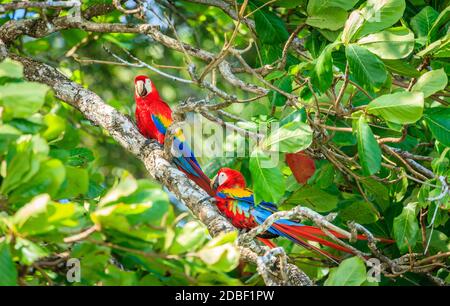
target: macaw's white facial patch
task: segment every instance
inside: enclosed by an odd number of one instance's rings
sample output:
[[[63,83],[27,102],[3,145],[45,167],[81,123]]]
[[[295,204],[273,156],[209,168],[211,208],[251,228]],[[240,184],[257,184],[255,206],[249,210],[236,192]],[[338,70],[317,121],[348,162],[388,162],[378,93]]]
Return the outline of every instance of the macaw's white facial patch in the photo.
[[[147,78],[145,81],[145,88],[147,92],[147,94],[152,92],[152,85],[150,79]]]
[[[227,180],[228,178],[226,174],[222,172],[222,173],[219,174],[218,181],[219,185],[220,185],[224,184]]]

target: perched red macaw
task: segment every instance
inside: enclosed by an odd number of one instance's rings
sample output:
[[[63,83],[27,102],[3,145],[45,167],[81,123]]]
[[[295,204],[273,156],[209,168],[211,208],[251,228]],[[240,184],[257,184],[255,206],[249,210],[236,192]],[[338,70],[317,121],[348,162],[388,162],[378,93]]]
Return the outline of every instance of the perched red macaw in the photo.
[[[161,98],[155,86],[147,76],[140,75],[135,78],[135,95],[136,107],[135,116],[138,128],[141,134],[146,137],[157,140],[162,145],[164,144],[166,131],[169,126],[172,122],[172,112],[169,106]],[[187,143],[181,129],[174,136],[173,146],[178,154],[172,159],[179,169],[183,172],[192,180],[210,195],[214,197],[214,193],[211,188],[210,179],[206,176],[202,170],[191,149]]]
[[[238,171],[228,168],[223,168],[218,171],[217,175],[213,180],[213,189],[217,192],[215,197],[218,209],[231,221],[234,226],[240,229],[251,229],[263,223],[269,216],[278,211],[275,204],[267,202],[262,202],[257,205],[254,202],[253,192],[246,187],[246,183],[242,174]],[[314,241],[337,250],[353,254],[352,250],[325,239],[326,235],[320,228],[304,225],[297,222],[285,219],[280,219],[273,223],[266,233],[257,238],[270,247],[276,246],[267,238],[274,238],[278,236],[285,237],[298,244],[318,252],[334,260],[339,259],[332,255],[309,244],[307,241]],[[338,238],[346,238],[341,234],[333,231],[329,231]],[[366,236],[358,235],[357,240],[365,240]],[[383,242],[393,242],[384,238]]]

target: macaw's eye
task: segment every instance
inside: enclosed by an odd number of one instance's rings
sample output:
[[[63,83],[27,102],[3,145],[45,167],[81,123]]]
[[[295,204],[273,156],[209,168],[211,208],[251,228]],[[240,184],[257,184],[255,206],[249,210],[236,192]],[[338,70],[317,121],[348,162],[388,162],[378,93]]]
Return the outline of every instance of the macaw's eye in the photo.
[[[218,179],[219,185],[221,185],[226,182],[227,178],[227,175],[226,174],[222,172],[221,174],[220,172]]]

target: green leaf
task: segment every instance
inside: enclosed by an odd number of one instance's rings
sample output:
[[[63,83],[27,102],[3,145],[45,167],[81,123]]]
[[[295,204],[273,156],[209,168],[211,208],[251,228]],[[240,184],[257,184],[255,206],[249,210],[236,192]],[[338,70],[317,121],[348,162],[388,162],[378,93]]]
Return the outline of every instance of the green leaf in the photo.
[[[357,44],[366,48],[383,59],[391,60],[396,59],[401,59],[407,57],[414,50],[414,34],[408,29],[404,27],[399,27],[395,28],[391,28],[377,33],[371,34],[360,39]]]
[[[378,204],[382,211],[384,211],[389,208],[391,202],[389,194],[389,191],[386,185],[374,179],[370,178],[364,178],[361,182],[363,185],[365,191],[369,196],[373,198],[376,203]]]
[[[388,70],[396,74],[402,75],[408,77],[415,78],[420,77],[420,72],[413,66],[407,62],[403,60],[383,60],[383,62]]]
[[[409,124],[414,123],[419,120],[422,116],[424,105],[424,95],[420,92],[409,92],[405,91],[384,95],[379,97],[370,102],[365,110],[370,114],[377,115],[382,117],[387,121],[399,124]]]
[[[349,203],[339,208],[339,216],[342,220],[347,221],[354,221],[360,224],[368,224],[376,222],[378,220],[378,216],[375,212],[372,204],[365,201],[358,201],[354,202],[352,198]]]
[[[417,56],[422,57],[433,55],[434,58],[445,58],[450,57],[450,33],[448,33],[442,38],[437,40],[431,44],[429,46],[418,53],[417,52]]]
[[[230,232],[228,233],[223,233],[213,239],[200,250],[197,254],[201,260],[207,264],[209,268],[221,271],[228,272],[236,268],[239,263],[239,253],[237,249],[233,244],[237,237],[237,232]]]
[[[424,74],[417,80],[416,84],[412,87],[412,91],[423,92],[425,98],[426,98],[446,88],[448,82],[448,78],[446,73],[445,73],[444,69],[440,69],[436,70],[430,71]]]
[[[23,78],[23,66],[19,63],[8,58],[7,58],[2,62],[0,64],[0,77],[19,78]]]
[[[425,112],[424,117],[433,135],[439,142],[448,147],[450,147],[450,108],[438,107],[437,108],[427,109]]]
[[[156,227],[161,225],[161,219],[158,225],[153,224],[145,219],[145,217],[151,216],[151,211],[156,205],[152,201],[147,203],[135,204],[131,205],[122,203],[113,205],[106,206],[97,210],[90,215],[92,221],[108,233],[114,234],[115,237],[122,236],[122,238],[144,242],[152,242],[156,238],[164,237],[165,231]]]
[[[354,78],[357,83],[367,90],[372,91],[381,88],[386,81],[387,77],[387,73],[383,62],[375,55],[368,50],[355,44],[346,46],[346,54],[352,78]]]
[[[286,124],[277,129],[273,132],[264,140],[263,145],[264,150],[275,152],[294,153],[307,148],[311,145],[312,141],[312,131],[308,124],[300,121],[294,121]]]
[[[7,124],[3,124],[1,125],[0,126],[0,155],[6,154],[9,146],[12,142],[17,140],[17,138],[19,138],[21,134],[21,132],[12,126]]]
[[[358,0],[309,0],[308,3],[307,10],[308,14],[313,14],[316,12],[326,9],[340,8],[345,10],[349,10],[354,7]]]
[[[92,151],[86,148],[74,148],[76,149],[71,149],[69,152],[69,156],[67,162],[68,165],[76,167],[85,167],[88,163],[93,161],[95,158]]]
[[[405,253],[409,251],[409,247],[414,248],[418,238],[419,228],[418,222],[416,216],[416,207],[417,203],[413,202],[406,205],[403,209],[400,215],[395,218],[393,224],[393,230],[395,239],[398,247],[401,252]]]
[[[340,263],[338,268],[334,268],[332,269],[328,278],[323,285],[327,286],[359,286],[363,284],[367,279],[366,268],[363,260],[355,256],[344,260]]]
[[[278,152],[276,156],[268,154],[259,149],[255,149],[252,153],[250,158],[249,167],[253,181],[254,200],[257,204],[262,201],[266,201],[276,203],[280,200],[284,193],[285,189],[285,180],[280,169],[275,165],[278,160]]]
[[[175,237],[171,246],[169,249],[169,254],[179,254],[188,252],[192,251],[196,249],[203,244],[207,237],[207,231],[204,226],[194,220],[183,225],[183,227],[177,227],[176,230]]]
[[[16,286],[17,284],[18,275],[10,250],[9,244],[4,239],[0,244],[0,275],[1,273],[0,282],[0,286]]]
[[[131,194],[136,190],[138,186],[136,180],[130,175],[126,175],[126,176],[122,178],[119,184],[113,188],[109,190],[107,194],[103,197],[99,203],[99,206],[103,206],[109,203],[114,203],[118,201],[121,197],[127,196]]]
[[[306,2],[306,0],[278,0],[276,4],[279,6],[286,8],[292,8],[299,7],[305,4]]]
[[[29,240],[17,237],[16,242],[14,247],[20,255],[20,262],[25,265],[31,265],[39,259],[50,255],[50,253],[42,247],[35,243]]]
[[[445,27],[445,26],[450,20],[450,6],[447,6],[439,15],[429,32],[429,37],[430,41],[434,41],[438,36],[441,29]]]
[[[8,83],[0,87],[0,105],[4,105],[6,114],[14,118],[25,118],[37,112],[43,105],[45,96],[48,90],[47,86],[42,84],[30,82],[25,82],[23,83]]]
[[[285,92],[290,93],[292,92],[292,76],[286,76],[274,82],[274,86],[278,87],[281,90]],[[286,104],[287,98],[279,93],[273,90],[271,90],[268,96],[270,100],[272,105],[279,106],[283,106]]]
[[[315,88],[319,89],[321,92],[325,92],[329,88],[331,87],[333,80],[333,67],[332,52],[336,44],[330,44],[325,48],[315,62],[315,65],[311,77],[311,82]]]
[[[10,151],[15,153],[13,155],[9,160],[7,158],[6,176],[2,183],[0,191],[3,194],[7,194],[22,184],[26,183],[39,169],[39,157],[32,155],[38,151],[33,152],[34,148],[34,143],[32,138],[28,135],[19,138],[14,149]]]
[[[74,227],[78,225],[80,210],[74,203],[67,203],[63,204],[51,202],[50,198],[47,194],[43,194],[31,199],[33,200],[17,211],[12,220],[18,231],[22,236],[31,236],[40,235],[55,231],[63,230],[63,227]]]
[[[318,212],[327,212],[332,210],[337,207],[338,201],[338,197],[325,191],[314,185],[304,185],[299,189],[292,194],[283,204],[301,205],[312,209]]]
[[[349,16],[345,24],[343,31],[342,30],[341,41],[346,45],[353,41],[356,36],[356,34],[363,24],[364,22],[364,18],[360,10],[354,10]]]
[[[344,9],[337,7],[331,8],[324,8],[320,10],[314,12],[308,16],[306,20],[306,24],[321,29],[326,29],[334,31],[339,29],[343,27],[347,18],[348,14]]]
[[[434,23],[438,19],[439,14],[436,10],[429,6],[425,6],[416,16],[414,16],[411,20],[410,24],[412,29],[419,38],[423,37],[427,37],[431,30]]]
[[[67,166],[65,168],[66,178],[57,196],[57,198],[63,199],[76,197],[80,195],[84,194],[88,192],[89,184],[89,175],[87,170],[82,168],[78,168]]]
[[[61,161],[57,159],[51,159],[41,163],[39,172],[26,183],[21,185],[11,193],[9,200],[12,202],[24,203],[30,199],[42,193],[48,193],[50,196],[55,197],[65,179],[65,168]]]
[[[376,173],[380,170],[381,164],[381,151],[379,146],[373,134],[371,129],[365,120],[366,119],[362,116],[357,119],[356,128],[358,151],[359,157],[364,175],[368,176],[372,175]]]
[[[362,26],[358,32],[358,37],[366,36],[368,34],[374,33],[392,26],[402,17],[406,6],[405,0],[368,0],[365,6],[361,9],[361,13],[364,18],[364,22]]]
[[[57,115],[51,113],[44,116],[44,122],[47,127],[47,129],[42,132],[42,137],[43,137],[48,141],[57,140],[58,138],[61,139],[66,128],[66,124],[65,119]]]
[[[289,38],[289,34],[283,21],[276,15],[271,12],[261,9],[254,13],[256,31],[262,43],[269,44],[283,43]],[[251,5],[251,6],[254,11],[258,7]]]

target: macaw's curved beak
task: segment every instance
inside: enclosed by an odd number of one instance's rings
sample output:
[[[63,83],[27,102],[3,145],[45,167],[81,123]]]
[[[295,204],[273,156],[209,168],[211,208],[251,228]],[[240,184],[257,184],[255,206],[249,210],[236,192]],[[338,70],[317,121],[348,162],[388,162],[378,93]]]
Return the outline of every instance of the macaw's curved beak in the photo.
[[[140,81],[137,81],[135,85],[136,89],[136,93],[140,96],[143,97],[147,95],[147,91],[145,85],[143,81],[139,80]]]
[[[211,187],[214,191],[217,190],[217,189],[219,186],[218,176],[216,175],[211,181]]]

